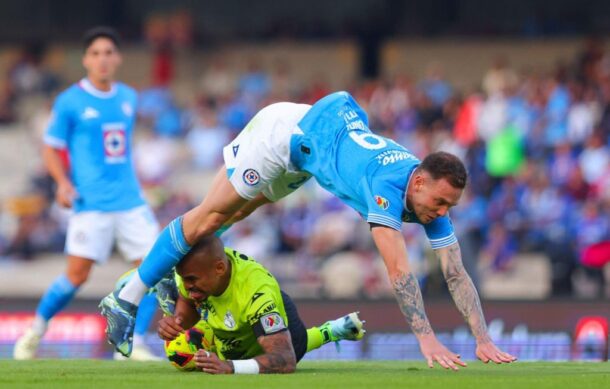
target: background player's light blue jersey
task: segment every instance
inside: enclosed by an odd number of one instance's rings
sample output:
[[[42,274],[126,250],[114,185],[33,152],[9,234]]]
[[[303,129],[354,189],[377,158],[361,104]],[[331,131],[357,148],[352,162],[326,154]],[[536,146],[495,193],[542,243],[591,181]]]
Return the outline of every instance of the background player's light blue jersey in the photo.
[[[68,150],[70,161],[70,176],[79,196],[73,203],[74,211],[120,211],[130,209],[145,204],[131,158],[131,142],[135,120],[137,95],[133,89],[121,83],[115,83],[109,92],[98,91],[86,78],[70,87],[58,96],[53,107],[52,118],[45,136],[45,143],[53,147]]]
[[[420,161],[406,149],[391,139],[373,134],[369,128],[367,115],[347,92],[336,92],[316,102],[298,125],[303,134],[294,135],[291,141],[291,159],[297,168],[311,173],[322,186],[360,213],[365,220],[400,230],[403,221],[422,224],[413,213],[405,208],[405,197],[408,180]],[[445,216],[423,225],[433,248],[441,248],[456,242],[453,227],[449,218]]]

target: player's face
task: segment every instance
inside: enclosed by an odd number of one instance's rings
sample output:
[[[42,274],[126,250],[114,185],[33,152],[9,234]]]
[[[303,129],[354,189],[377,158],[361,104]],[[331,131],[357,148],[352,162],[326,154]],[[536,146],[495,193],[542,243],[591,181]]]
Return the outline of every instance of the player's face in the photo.
[[[94,83],[97,82],[103,83],[112,81],[117,70],[121,63],[121,56],[112,40],[104,37],[99,37],[92,42],[85,52],[82,63],[87,71],[87,75]]]
[[[449,209],[457,204],[462,194],[463,190],[454,187],[445,179],[434,180],[429,174],[423,172],[414,178],[415,181],[410,196],[410,206],[417,217],[422,223],[426,224],[431,222],[438,217],[447,215]]]
[[[185,263],[181,263],[176,269],[177,273],[182,277],[185,288],[189,294],[189,297],[194,300],[200,302],[206,299],[210,296],[216,296],[221,294],[225,290],[220,290],[222,283],[222,277],[225,273],[226,269],[226,265],[219,261],[211,265],[206,268],[202,268],[201,263],[197,261],[188,261]]]

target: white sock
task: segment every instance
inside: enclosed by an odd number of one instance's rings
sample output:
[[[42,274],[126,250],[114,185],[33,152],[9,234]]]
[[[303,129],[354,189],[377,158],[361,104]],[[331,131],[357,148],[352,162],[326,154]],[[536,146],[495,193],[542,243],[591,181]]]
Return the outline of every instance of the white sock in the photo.
[[[134,334],[133,337],[133,346],[136,347],[144,346],[146,345],[144,336],[140,334]]]
[[[37,335],[41,337],[45,334],[48,327],[48,321],[43,318],[42,316],[38,315],[36,315],[32,323],[31,330]]]
[[[135,271],[133,276],[131,277],[123,288],[119,293],[118,297],[123,300],[127,301],[137,306],[138,306],[143,297],[147,292],[149,288],[145,284],[140,277],[139,271]]]

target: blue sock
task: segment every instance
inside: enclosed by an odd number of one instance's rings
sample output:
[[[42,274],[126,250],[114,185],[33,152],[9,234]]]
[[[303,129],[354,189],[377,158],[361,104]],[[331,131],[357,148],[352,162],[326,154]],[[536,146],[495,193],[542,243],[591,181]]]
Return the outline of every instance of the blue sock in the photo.
[[[146,286],[151,287],[155,285],[171,270],[175,267],[178,263],[188,252],[190,248],[185,239],[182,229],[182,215],[172,221],[166,226],[158,237],[151,250],[138,269],[139,276]]]
[[[71,301],[78,289],[78,288],[71,283],[65,274],[63,274],[54,280],[54,281],[44,294],[39,303],[36,314],[48,321],[66,306]]]
[[[156,295],[152,293],[147,293],[144,297],[140,303],[136,318],[134,333],[138,335],[145,335],[155,314],[157,306],[157,302]]]
[[[219,229],[215,232],[215,236],[220,237],[221,237],[221,235],[229,229],[231,228],[232,224],[228,225],[224,225]]]

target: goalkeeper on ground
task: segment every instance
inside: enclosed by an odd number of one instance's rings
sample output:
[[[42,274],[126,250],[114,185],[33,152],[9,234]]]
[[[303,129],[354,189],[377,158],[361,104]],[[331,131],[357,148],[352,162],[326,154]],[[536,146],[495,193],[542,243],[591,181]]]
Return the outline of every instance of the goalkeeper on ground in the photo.
[[[306,330],[290,297],[281,291],[278,282],[263,266],[251,258],[232,249],[223,247],[222,241],[213,235],[200,240],[178,264],[175,277],[167,277],[157,285],[157,296],[166,315],[159,323],[158,334],[170,348],[172,341],[185,341],[185,331],[197,326],[203,335],[201,346],[194,357],[197,369],[209,374],[224,374],[291,373],[305,353],[332,341],[361,339],[364,333],[357,312]]]

